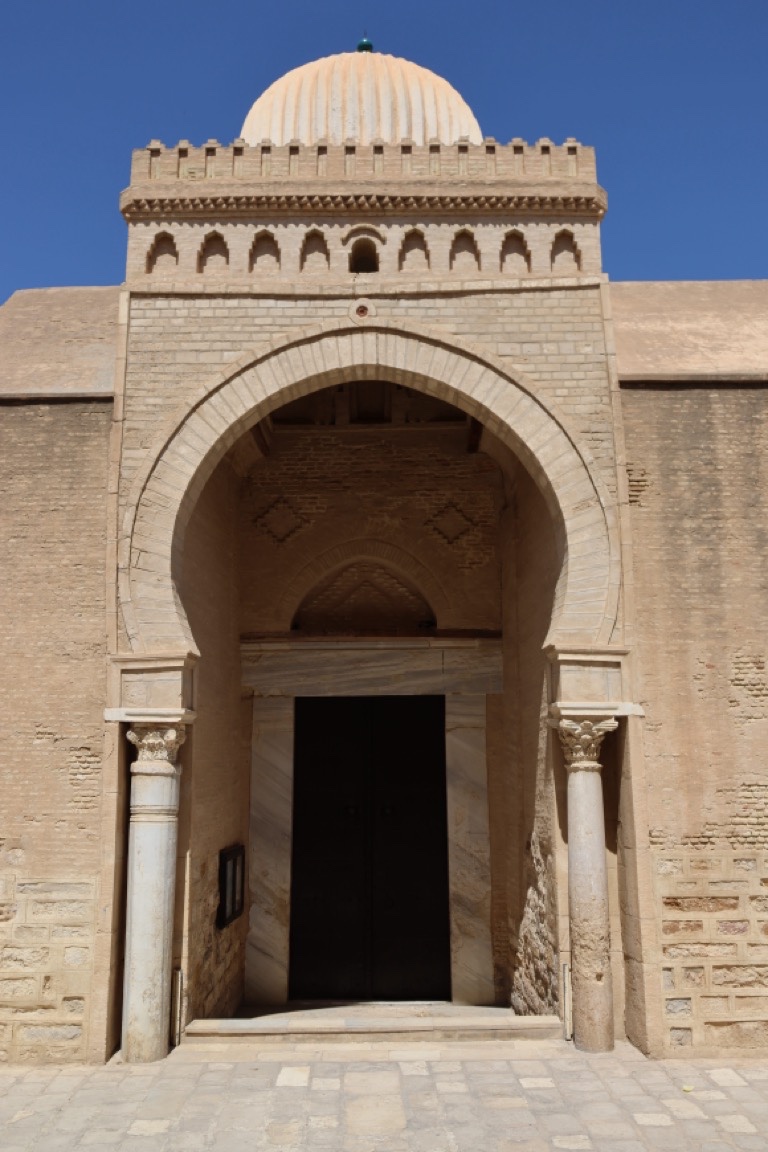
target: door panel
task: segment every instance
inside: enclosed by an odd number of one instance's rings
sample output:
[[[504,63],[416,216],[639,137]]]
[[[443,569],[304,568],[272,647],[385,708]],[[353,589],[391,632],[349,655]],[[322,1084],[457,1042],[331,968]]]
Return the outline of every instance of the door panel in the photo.
[[[450,963],[443,697],[307,698],[296,700],[296,717],[290,971],[290,999],[450,999]]]

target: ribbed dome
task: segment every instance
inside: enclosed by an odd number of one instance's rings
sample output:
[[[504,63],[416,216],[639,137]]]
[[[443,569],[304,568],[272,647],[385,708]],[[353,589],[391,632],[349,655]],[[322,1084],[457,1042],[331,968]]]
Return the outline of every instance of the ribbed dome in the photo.
[[[400,58],[366,51],[336,54],[304,65],[279,78],[256,100],[244,122],[241,135],[251,146],[267,139],[278,145],[296,141],[308,145],[323,140],[336,145],[351,140],[363,146],[376,139],[393,144],[407,138],[420,145],[433,139],[448,145],[465,136],[474,144],[482,142],[482,132],[468,105],[448,82],[427,69]]]

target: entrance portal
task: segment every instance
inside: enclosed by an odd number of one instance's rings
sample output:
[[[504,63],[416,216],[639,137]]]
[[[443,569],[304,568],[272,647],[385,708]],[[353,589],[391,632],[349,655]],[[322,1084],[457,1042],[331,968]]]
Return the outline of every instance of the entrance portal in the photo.
[[[291,1000],[447,1000],[451,997],[445,754],[445,699],[439,695],[296,699],[289,993]]]

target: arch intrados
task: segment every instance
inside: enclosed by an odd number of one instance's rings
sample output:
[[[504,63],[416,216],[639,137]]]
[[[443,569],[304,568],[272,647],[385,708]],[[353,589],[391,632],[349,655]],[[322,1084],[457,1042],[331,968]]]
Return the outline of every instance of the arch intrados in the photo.
[[[550,640],[561,628],[575,643],[607,643],[615,621],[619,579],[615,511],[604,495],[587,450],[576,445],[556,412],[498,361],[431,332],[376,322],[362,329],[342,322],[303,334],[288,343],[245,358],[213,386],[202,388],[135,480],[124,522],[123,548],[131,557],[120,573],[121,604],[132,645],[139,650],[195,645],[172,579],[172,560],[181,558],[185,526],[194,505],[213,470],[236,440],[273,410],[297,398],[323,388],[360,379],[388,380],[445,400],[479,420],[516,454],[541,490],[554,521],[562,563]],[[580,590],[569,598],[568,585],[571,572]]]
[[[213,446],[210,453],[201,460],[195,479],[194,490],[191,486],[179,507],[179,514],[185,525],[201,490],[234,441],[273,412],[291,402],[323,389],[367,379],[400,385],[447,402],[488,428],[513,451],[515,455],[530,473],[541,490],[557,528],[562,528],[563,519],[561,509],[547,477],[523,440],[513,436],[513,431],[500,421],[494,413],[482,403],[425,375],[391,367],[380,367],[373,373],[362,364],[358,367],[321,373],[286,386],[279,393],[265,399],[245,422],[232,426],[233,434],[227,437],[228,442],[223,452],[217,450],[222,441]]]

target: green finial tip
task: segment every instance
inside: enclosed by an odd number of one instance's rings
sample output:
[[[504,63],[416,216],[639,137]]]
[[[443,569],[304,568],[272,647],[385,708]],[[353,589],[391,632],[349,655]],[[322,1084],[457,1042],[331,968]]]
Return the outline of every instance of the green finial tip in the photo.
[[[357,52],[374,52],[373,44],[367,36],[365,36],[357,43]]]

